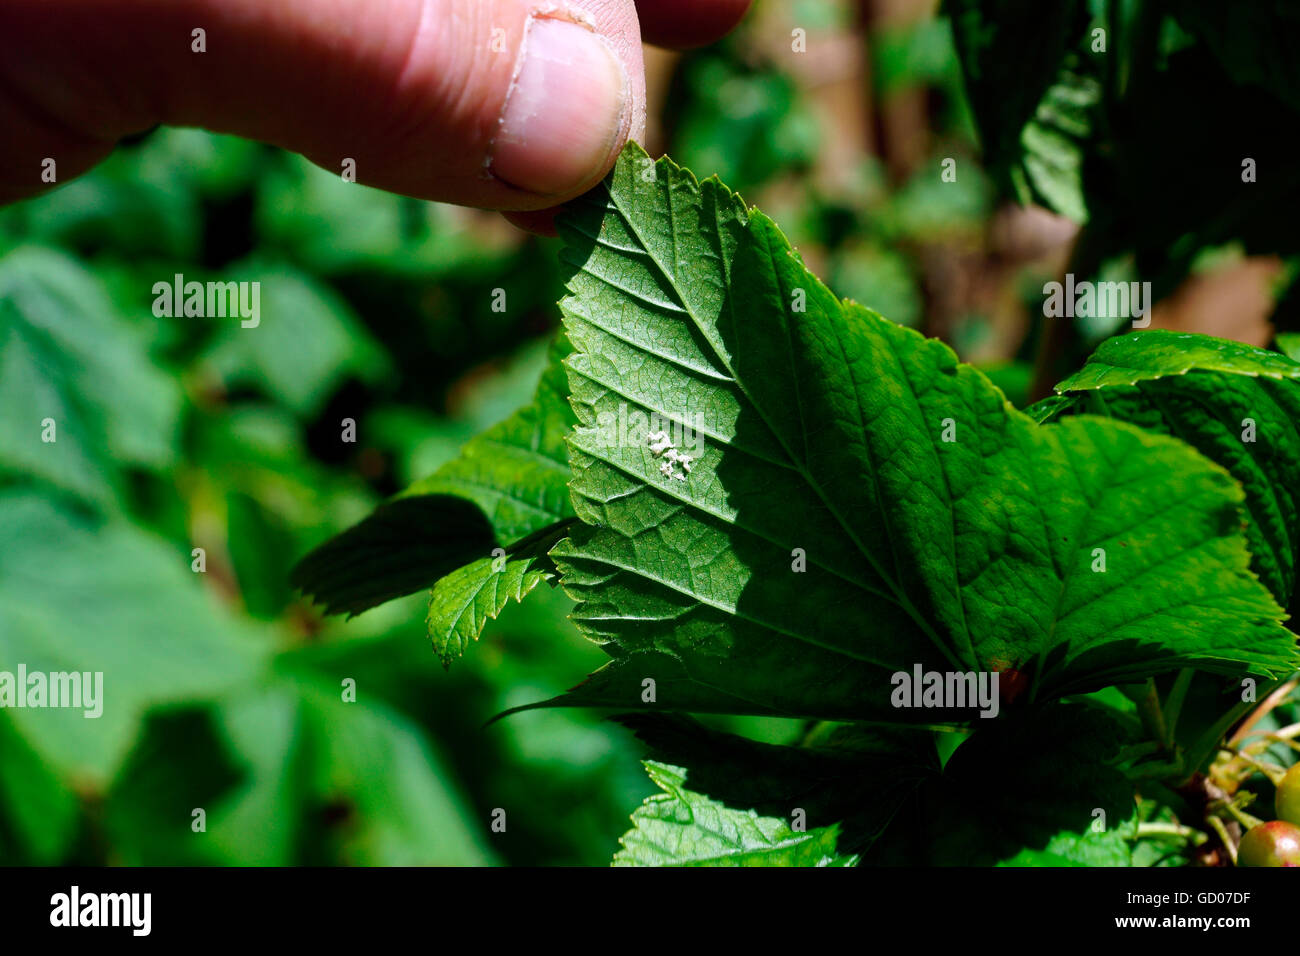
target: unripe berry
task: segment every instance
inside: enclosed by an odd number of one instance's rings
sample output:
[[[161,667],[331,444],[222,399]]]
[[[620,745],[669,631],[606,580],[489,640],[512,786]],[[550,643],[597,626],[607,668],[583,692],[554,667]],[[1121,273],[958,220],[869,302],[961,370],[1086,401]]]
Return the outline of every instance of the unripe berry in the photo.
[[[1300,827],[1284,821],[1272,821],[1257,825],[1248,831],[1238,847],[1238,865],[1248,867],[1275,867],[1300,866]]]
[[[1300,764],[1295,764],[1286,774],[1277,786],[1275,805],[1278,819],[1300,826]]]

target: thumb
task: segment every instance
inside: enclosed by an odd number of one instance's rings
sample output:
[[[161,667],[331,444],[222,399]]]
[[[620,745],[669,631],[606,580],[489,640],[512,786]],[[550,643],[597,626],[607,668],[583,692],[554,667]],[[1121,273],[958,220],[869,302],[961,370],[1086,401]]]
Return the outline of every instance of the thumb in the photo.
[[[0,7],[0,123],[10,147],[0,153],[0,202],[49,189],[41,172],[55,159],[58,182],[78,174],[104,158],[122,136],[160,124],[194,126],[256,139],[297,151],[331,172],[351,168],[359,182],[426,199],[507,210],[540,210],[579,194],[603,177],[624,143],[644,130],[645,100],[639,29],[633,0],[228,0],[6,0]]]

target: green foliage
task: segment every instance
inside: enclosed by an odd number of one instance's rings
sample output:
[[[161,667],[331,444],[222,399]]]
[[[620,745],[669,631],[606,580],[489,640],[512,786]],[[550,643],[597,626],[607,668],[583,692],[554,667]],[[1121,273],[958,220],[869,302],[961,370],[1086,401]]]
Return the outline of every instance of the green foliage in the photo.
[[[0,260],[0,404],[7,412],[0,420],[0,469],[9,473],[32,473],[102,508],[112,508],[121,490],[114,474],[120,464],[159,469],[172,461],[181,398],[176,383],[154,363],[139,330],[126,322],[91,274],[67,256],[34,245],[9,250]],[[55,423],[54,442],[32,442],[31,437],[47,418]]]
[[[1300,480],[1296,343],[1284,333],[1271,353],[1204,337],[1147,331],[1110,340],[1047,401],[1015,411],[1036,380],[1023,353],[982,373],[906,326],[931,328],[932,247],[983,243],[997,188],[1086,223],[1073,269],[1130,269],[1164,293],[1212,246],[1294,253],[1284,215],[1299,188],[1286,137],[1297,107],[1292,13],[1286,5],[1093,1],[951,0],[947,18],[872,35],[872,78],[882,96],[923,89],[937,133],[926,157],[809,173],[825,134],[787,57],[754,56],[750,35],[685,57],[663,126],[677,158],[733,188],[629,148],[608,181],[561,216],[562,250],[508,237],[494,218],[379,193],[264,147],[190,131],[159,131],[50,195],[0,211],[0,666],[104,671],[105,716],[33,708],[0,710],[0,863],[252,864],[603,863],[633,813],[616,865],[1185,865],[1200,811],[1174,789],[1211,760],[1239,705],[1241,676],[1287,678],[1299,660],[1282,608],[1296,609]],[[998,716],[892,706],[893,675],[914,668],[999,674]],[[182,272],[186,279],[261,282],[259,328],[215,316],[155,317],[150,289]],[[731,188],[757,196],[851,301],[822,286],[769,217],[746,206]],[[689,462],[656,451],[629,413],[657,414]],[[1273,734],[1300,720],[1294,697],[1257,718]],[[833,29],[835,5],[796,10],[809,29]],[[364,616],[346,623],[322,619],[293,589],[330,611]],[[956,182],[935,175],[945,157],[960,158]],[[619,710],[608,723],[574,707],[575,703]],[[1266,758],[1294,764],[1294,751],[1276,740]],[[488,828],[494,809],[509,811],[507,832]],[[342,419],[356,424],[357,443],[338,440]],[[558,336],[552,303],[568,283]]]
[[[789,76],[775,69],[755,66],[734,53],[743,48],[744,38],[731,38],[720,50],[709,49],[690,58],[676,78],[670,96],[670,120],[674,127],[675,150],[687,165],[714,170],[738,189],[748,189],[766,181],[807,167],[817,155],[819,132],[796,85]]]
[[[498,540],[511,544],[574,515],[567,494],[568,467],[565,440],[574,419],[567,400],[562,363],[570,348],[561,335],[552,346],[548,362],[531,403],[467,443],[456,458],[407,490],[406,495],[446,494],[459,496],[476,504],[489,521]]]
[[[624,848],[613,857],[615,866],[846,866],[856,864],[856,857],[839,855],[836,850],[837,832],[835,826],[796,832],[779,819],[733,810],[685,788],[686,772],[681,768],[653,762],[645,762],[652,781],[665,792],[648,798],[633,815],[634,828],[620,840]]]
[[[100,700],[102,716],[86,720],[82,710],[6,710],[4,715],[52,769],[102,783],[109,780],[135,738],[141,716],[151,706],[171,702],[211,699],[253,677],[263,657],[253,632],[234,627],[197,586],[184,558],[162,542],[130,525],[113,521],[98,528],[31,492],[11,491],[0,498],[0,653],[5,661],[24,662],[29,672],[74,670],[103,673],[105,700]],[[188,640],[182,645],[157,646],[157,634],[185,626]],[[135,663],[146,657],[152,665],[146,674]]]
[[[636,150],[629,149],[603,191],[591,193],[562,228],[576,271],[562,307],[574,353],[567,362],[580,425],[572,438],[575,507],[584,524],[551,550],[580,627],[615,659],[560,703],[640,706],[645,679],[655,680],[654,708],[875,720],[920,719],[890,707],[889,677],[914,665],[972,671],[1016,669],[1045,698],[1194,663],[1233,674],[1243,666],[1284,673],[1297,661],[1293,635],[1276,623],[1282,613],[1250,574],[1234,482],[1183,445],[1109,422],[1084,417],[1044,429],[1014,410],[979,372],[958,364],[949,349],[833,296],[802,267],[770,220],[745,210],[716,180],[701,184],[664,159],[649,177]],[[683,481],[667,479],[645,436],[611,443],[609,427],[625,409],[702,435],[704,449]],[[1108,552],[1107,574],[1093,573],[1097,547]],[[793,567],[802,550],[808,570]]]
[[[1042,850],[1022,850],[1013,857],[997,865],[1009,867],[1124,867],[1132,865],[1132,853],[1122,833],[1113,830],[1099,832],[1089,831],[1083,834],[1063,833],[1052,838]]]
[[[496,619],[511,598],[519,602],[538,584],[550,578],[550,573],[532,567],[541,556],[535,553],[519,559],[485,558],[443,576],[431,589],[427,623],[434,647],[443,663],[449,665],[452,659],[463,655],[470,641],[477,639],[489,619]]]
[[[949,0],[944,9],[951,19],[955,44],[969,82],[968,96],[980,131],[985,156],[1004,187],[1024,203],[1036,199],[1062,214],[1081,220],[1088,216],[1082,181],[1082,148],[1092,129],[1089,112],[1098,102],[1097,84],[1089,77],[1076,72],[1078,55],[1073,52],[1087,22],[1086,5],[1080,0],[1053,4],[1046,8],[1032,0]]]
[[[416,634],[425,612],[418,602],[393,603],[347,625],[324,620],[295,596],[288,580],[293,563],[323,538],[358,523],[421,461],[446,462],[465,439],[527,400],[544,362],[544,340],[508,354],[523,332],[539,332],[537,305],[555,300],[559,279],[551,258],[454,210],[371,192],[260,146],[192,131],[161,131],[121,148],[99,169],[43,197],[0,210],[0,670],[103,672],[103,716],[86,719],[80,709],[0,707],[0,864],[195,865],[603,863],[646,784],[625,732],[584,715],[537,714],[482,732],[482,723],[502,708],[563,689],[600,652],[561,637],[568,602],[556,592],[502,614],[496,625],[515,651],[503,666],[495,638],[448,676]],[[368,606],[430,585],[442,575],[490,554],[500,528],[533,520],[533,508],[479,507],[473,461],[453,474],[459,490],[400,499],[389,537],[370,538],[360,568],[381,557],[415,582],[368,601],[358,581],[343,598]],[[260,324],[243,329],[238,316],[155,316],[154,285],[185,281],[260,281]],[[560,424],[548,430],[542,416],[518,431],[519,461],[543,475],[546,454],[558,461],[559,491],[535,499],[569,514],[564,436],[573,415],[559,395]],[[490,809],[509,809],[510,835],[491,833]],[[509,291],[510,312],[492,313],[492,289]],[[340,442],[341,418],[354,419],[357,442]],[[533,425],[554,438],[532,446]]]
[[[1109,341],[1053,400],[1020,414],[988,379],[936,342],[833,295],[808,272],[773,222],[724,187],[629,147],[604,185],[571,205],[560,221],[571,292],[562,302],[568,389],[549,375],[533,405],[497,429],[541,447],[568,430],[569,470],[552,464],[512,485],[475,444],[411,491],[464,492],[451,475],[474,462],[479,507],[508,546],[447,573],[432,589],[429,620],[442,659],[462,653],[490,617],[552,575],[577,603],[571,618],[612,660],[565,696],[510,709],[563,705],[614,707],[654,752],[650,774],[663,791],[636,812],[617,864],[1001,863],[1005,865],[1131,865],[1128,838],[1091,830],[1098,809],[1112,822],[1133,817],[1133,787],[1124,752],[1141,731],[1131,709],[1061,699],[1190,667],[1230,675],[1289,675],[1300,660],[1279,604],[1294,588],[1291,452],[1300,442],[1288,429],[1300,366],[1281,355],[1206,338],[1150,332]],[[898,709],[891,700],[894,673],[914,668],[1003,673],[1002,716],[987,722],[960,711]],[[692,722],[682,712],[817,719],[793,744],[761,744]],[[1264,456],[1219,434],[1236,410],[1227,395],[1251,403],[1287,454]],[[535,500],[567,480],[573,514],[547,505],[521,524],[510,489]],[[927,729],[900,730],[915,723],[968,729],[940,770]],[[577,418],[535,427],[566,390]],[[1196,389],[1197,401],[1173,402],[1162,389]],[[502,462],[518,455],[519,439],[498,442]],[[1150,414],[1119,412],[1140,399],[1152,405]]]
[[[1280,333],[1276,339],[1278,347],[1287,355],[1294,360],[1300,361],[1300,333]]]
[[[1231,473],[1244,487],[1249,518],[1246,530],[1255,572],[1283,606],[1294,607],[1297,557],[1300,553],[1300,445],[1300,364],[1276,353],[1210,337],[1153,330],[1113,338],[1104,343],[1081,370],[1056,387],[1067,398],[1042,409],[1041,421],[1081,412],[1105,415],[1183,440]]]
[[[293,411],[307,418],[316,414],[344,380],[352,376],[363,382],[375,382],[389,370],[386,358],[339,296],[290,267],[249,263],[232,266],[226,274],[232,281],[257,283],[260,290],[260,322],[266,320],[265,332],[250,337],[238,322],[227,324],[212,342],[204,361],[227,387],[251,386],[279,399]]]
[[[463,499],[448,495],[422,495],[396,498],[379,507],[363,521],[303,557],[293,571],[292,584],[312,594],[330,613],[357,614],[395,598],[420,591],[494,544],[493,532],[480,511]]]
[[[942,777],[927,781],[867,858],[866,862],[941,865],[992,865],[1039,851],[1052,852],[1073,834],[1089,831],[1098,823],[1110,828],[1134,815],[1133,788],[1118,753],[1134,736],[1130,721],[1102,708],[1086,704],[1054,702],[977,730],[960,745],[944,767]]]
[[[462,654],[465,642],[481,631],[485,618],[498,614],[511,590],[518,599],[542,579],[527,568],[545,552],[534,547],[528,560],[504,564],[481,557],[502,541],[514,552],[573,516],[567,489],[569,471],[564,440],[574,419],[567,401],[562,361],[570,349],[562,336],[552,346],[549,360],[531,403],[468,442],[455,457],[340,536],[330,540],[305,557],[294,570],[293,582],[332,612],[356,614],[397,597],[428,588],[458,567],[455,576],[436,589],[430,607],[429,628],[439,654],[449,663],[447,648],[454,635]],[[502,570],[514,578],[505,588],[489,576]]]
[[[764,743],[711,727],[683,715],[637,713],[617,715],[614,720],[632,729],[657,761],[671,758],[688,769],[693,789],[733,811],[779,820],[798,832],[835,830],[839,852],[856,856],[870,849],[887,829],[897,812],[923,786],[932,784],[939,771],[938,757],[928,732],[888,732],[845,725],[817,724],[790,743]]]
[[[1004,192],[1022,202],[1035,201],[1088,226],[1076,257],[1076,271],[1093,273],[1104,260],[1131,256],[1139,276],[1150,277],[1157,298],[1174,289],[1203,250],[1237,241],[1250,253],[1294,253],[1296,238],[1274,211],[1294,205],[1300,186],[1288,145],[1300,102],[1293,49],[1297,13],[1288,3],[1253,0],[1229,7],[1211,1],[1169,5],[1149,0],[1109,0],[1043,5],[1021,0],[949,0],[946,5],[986,159]]]

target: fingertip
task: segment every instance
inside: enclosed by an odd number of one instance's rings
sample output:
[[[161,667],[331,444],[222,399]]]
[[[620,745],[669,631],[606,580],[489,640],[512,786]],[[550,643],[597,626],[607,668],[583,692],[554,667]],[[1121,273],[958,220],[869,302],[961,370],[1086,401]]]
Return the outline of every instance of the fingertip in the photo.
[[[524,231],[539,236],[553,238],[559,235],[554,221],[561,207],[553,207],[549,209],[525,211],[510,211],[501,213],[509,223]]]
[[[702,46],[716,41],[731,31],[742,19],[751,5],[752,0],[636,0],[643,40],[654,45],[678,49],[687,49]]]
[[[499,131],[490,153],[490,168],[494,175],[512,186],[545,196],[567,196],[593,184],[607,171],[615,153],[629,133],[632,102],[631,85],[623,62],[604,37],[584,25],[562,19],[532,18],[521,47],[521,64],[501,114]]]

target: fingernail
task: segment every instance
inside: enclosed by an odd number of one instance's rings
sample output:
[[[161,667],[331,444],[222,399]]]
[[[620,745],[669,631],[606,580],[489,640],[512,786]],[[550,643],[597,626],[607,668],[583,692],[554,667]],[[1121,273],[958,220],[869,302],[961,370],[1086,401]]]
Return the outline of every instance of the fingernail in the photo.
[[[601,36],[578,24],[558,19],[534,18],[526,31],[521,54],[522,62],[500,118],[500,128],[491,154],[490,167],[495,176],[518,188],[545,195],[567,194],[594,180],[606,167],[622,131],[629,81],[621,62]]]

